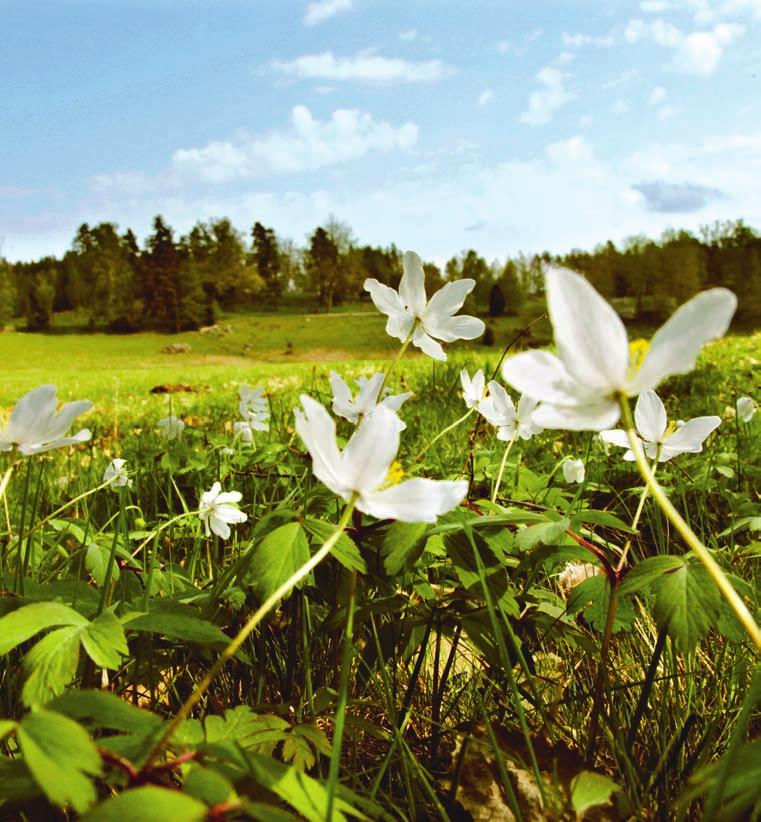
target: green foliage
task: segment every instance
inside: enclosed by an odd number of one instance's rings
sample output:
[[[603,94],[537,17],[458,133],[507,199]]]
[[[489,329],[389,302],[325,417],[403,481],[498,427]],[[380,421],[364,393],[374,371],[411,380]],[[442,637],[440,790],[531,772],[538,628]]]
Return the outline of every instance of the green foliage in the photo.
[[[310,558],[309,545],[303,528],[300,523],[289,523],[270,532],[255,549],[249,562],[246,579],[252,586],[260,601],[264,601],[301,566]]]
[[[207,816],[208,809],[205,804],[187,793],[156,786],[144,786],[124,792],[102,803],[84,817],[85,822],[123,822],[130,819],[139,820],[143,822],[165,822],[170,819],[179,822],[202,822]]]

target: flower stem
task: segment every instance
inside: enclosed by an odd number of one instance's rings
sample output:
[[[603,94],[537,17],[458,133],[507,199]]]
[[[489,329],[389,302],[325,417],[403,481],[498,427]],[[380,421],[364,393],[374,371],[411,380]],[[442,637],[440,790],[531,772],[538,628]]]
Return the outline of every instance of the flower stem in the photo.
[[[456,420],[441,431],[422,449],[412,462],[411,465],[413,465],[420,461],[429,449],[440,439],[468,419],[471,414],[475,411],[475,407],[468,410],[465,414]]]
[[[630,446],[641,474],[647,484],[651,494],[667,517],[693,552],[703,564],[717,588],[722,594],[755,646],[757,651],[761,650],[761,631],[747,607],[709,550],[700,540],[675,508],[651,472],[639,440],[635,432],[634,423],[627,398],[621,394],[619,401]]]
[[[517,430],[516,430],[509,441],[504,452],[497,477],[492,493],[491,502],[495,503],[497,498],[507,461],[508,456],[516,438]]]
[[[402,358],[412,340],[413,335],[419,321],[416,320],[406,339],[405,339],[385,374],[384,379],[378,394],[378,401],[382,400],[385,389],[392,374],[398,363]]]
[[[247,621],[234,638],[222,652],[177,712],[147,756],[142,768],[145,771],[169,742],[180,725],[200,701],[224,666],[237,652],[248,637],[280,600],[284,596],[288,593],[318,565],[328,556],[348,524],[356,501],[356,496],[352,496],[346,506],[340,520],[335,529],[316,553],[273,592]]]

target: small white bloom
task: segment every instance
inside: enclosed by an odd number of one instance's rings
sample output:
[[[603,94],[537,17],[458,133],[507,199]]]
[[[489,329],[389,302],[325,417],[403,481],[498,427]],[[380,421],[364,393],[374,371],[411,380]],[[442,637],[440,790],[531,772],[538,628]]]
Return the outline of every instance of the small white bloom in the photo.
[[[753,417],[756,411],[756,405],[753,399],[747,396],[739,397],[736,404],[738,418],[739,417],[744,423],[749,423]]]
[[[485,377],[483,371],[479,369],[471,380],[467,369],[463,368],[460,375],[460,378],[463,391],[463,398],[468,409],[474,408],[479,409],[480,403],[486,398],[486,390]]]
[[[587,579],[602,573],[602,569],[598,566],[591,563],[579,563],[567,562],[563,570],[558,576],[558,583],[566,596],[578,585]]]
[[[506,442],[517,436],[524,440],[528,440],[544,429],[534,421],[534,412],[537,406],[537,401],[525,394],[521,396],[517,409],[508,393],[500,383],[493,380],[488,383],[488,396],[480,405],[479,410],[489,423],[498,429],[497,438]]]
[[[548,309],[553,328],[557,355],[544,351],[532,351],[519,354],[503,363],[502,372],[506,382],[542,402],[536,412],[536,422],[546,428],[599,431],[613,426],[621,416],[617,395],[635,396],[654,388],[666,377],[692,370],[702,345],[725,334],[738,302],[733,293],[723,288],[713,288],[699,294],[680,307],[655,334],[646,353],[639,361],[631,362],[626,329],[616,312],[585,278],[567,269],[550,266],[545,275]]]
[[[683,453],[698,453],[702,451],[703,442],[721,424],[721,418],[717,416],[707,416],[695,418],[685,422],[678,420],[675,425],[669,425],[665,408],[660,398],[655,391],[649,390],[640,395],[636,403],[634,418],[637,431],[647,457],[652,460],[658,458],[658,462],[665,462]],[[630,448],[627,433],[623,430],[617,429],[600,432],[600,438],[607,443],[626,448],[624,459],[628,461],[634,461],[634,455]]]
[[[161,436],[170,441],[179,438],[182,434],[185,428],[185,423],[179,418],[173,415],[170,415],[158,421],[157,425],[159,429]]]
[[[15,445],[23,455],[32,455],[75,444],[86,442],[91,438],[91,432],[87,429],[82,429],[73,436],[66,436],[75,418],[92,409],[92,403],[88,401],[68,402],[58,410],[57,388],[53,385],[44,385],[30,391],[19,400],[12,413],[4,431],[0,431],[0,451],[10,451]]]
[[[466,315],[454,316],[475,286],[475,280],[467,278],[447,283],[427,301],[425,289],[425,277],[421,258],[409,250],[403,257],[403,273],[398,292],[374,279],[370,278],[365,280],[363,288],[369,292],[376,307],[389,318],[386,327],[387,333],[403,342],[412,334],[412,343],[434,359],[446,360],[447,356],[438,340],[449,343],[458,339],[474,339],[484,334],[485,324],[480,319]]]
[[[236,507],[242,497],[241,493],[236,491],[228,492],[221,492],[221,483],[215,482],[210,490],[202,494],[200,503],[199,516],[204,525],[206,537],[210,536],[212,532],[225,541],[230,535],[230,523],[241,523],[247,520],[247,515]]]
[[[111,462],[105,469],[103,477],[103,483],[109,483],[113,488],[126,487],[131,487],[132,481],[127,471],[126,464],[126,460],[119,458],[114,458]]]
[[[253,431],[251,425],[246,421],[236,421],[234,424],[234,435],[236,439],[239,438],[246,444],[251,444],[253,441]]]
[[[583,461],[579,459],[569,459],[562,463],[562,469],[565,480],[568,483],[583,483],[585,476],[585,467]]]
[[[330,380],[333,396],[332,408],[335,414],[356,424],[361,418],[369,416],[376,411],[378,407],[383,407],[396,413],[410,396],[411,392],[390,396],[380,399],[380,393],[384,380],[384,373],[377,373],[368,379],[360,378],[356,380],[359,390],[354,398],[351,389],[338,373],[331,371]],[[399,419],[400,430],[404,430],[407,426]]]
[[[266,421],[269,416],[269,405],[264,393],[264,387],[258,386],[251,388],[245,383],[239,390],[239,411],[242,417],[246,419],[253,415],[256,419]]]
[[[339,450],[336,440],[336,428],[334,420],[322,405],[307,395],[300,395],[303,409],[294,409],[296,429],[312,457],[314,475],[332,491],[346,501],[356,495],[356,508],[379,519],[393,519],[406,522],[435,522],[438,516],[448,512],[459,504],[467,492],[467,481],[436,481],[417,477],[392,486],[387,484],[390,470],[399,448],[400,431],[396,414],[388,408],[380,407],[368,417],[364,417],[343,450]]]

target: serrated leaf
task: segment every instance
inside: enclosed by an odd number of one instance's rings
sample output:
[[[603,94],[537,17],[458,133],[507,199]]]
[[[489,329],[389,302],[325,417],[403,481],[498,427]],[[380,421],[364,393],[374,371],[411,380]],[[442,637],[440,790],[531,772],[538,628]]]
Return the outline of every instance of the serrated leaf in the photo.
[[[574,778],[571,789],[571,800],[574,811],[580,817],[590,808],[608,803],[612,795],[617,789],[617,785],[605,775],[589,771],[583,771]]]
[[[7,654],[11,650],[44,629],[60,625],[77,626],[81,627],[87,624],[87,620],[80,613],[65,605],[55,602],[38,602],[18,608],[0,619],[0,656]]]
[[[605,575],[595,575],[584,580],[573,588],[568,598],[566,612],[571,615],[582,610],[585,619],[592,627],[601,632],[605,629],[610,595],[610,585]],[[613,634],[627,628],[632,624],[635,615],[631,599],[619,595],[613,627]]]
[[[367,566],[356,544],[346,533],[341,533],[330,554],[343,566],[348,570],[357,571],[362,574],[367,574]],[[335,525],[318,519],[308,518],[303,521],[303,528],[315,537],[315,546],[320,547],[334,531]]]
[[[411,523],[395,522],[387,530],[384,536],[381,550],[384,558],[384,569],[388,575],[393,576],[397,574],[406,566],[413,564],[420,557],[425,547],[425,537],[429,526],[425,523]]]
[[[34,779],[52,803],[63,808],[71,805],[79,814],[85,812],[95,801],[97,794],[91,778],[102,775],[101,760],[95,745],[85,730],[74,721],[60,714],[44,709],[38,709],[24,717],[18,727],[17,734],[26,765]]]
[[[692,564],[684,564],[674,572],[665,574],[653,584],[655,594],[654,615],[659,628],[665,628],[678,647],[685,653],[689,653],[706,634],[709,628],[717,625],[721,612],[721,595],[707,572],[702,565]]]
[[[222,649],[228,645],[231,640],[216,625],[200,617],[194,608],[176,603],[163,603],[159,601],[152,601],[149,612],[129,614],[122,618],[122,623],[131,630],[160,634],[170,639],[191,642],[217,649]]]
[[[88,544],[85,554],[85,565],[88,571],[98,585],[101,586],[105,580],[106,572],[110,556],[110,548],[93,542]],[[114,582],[118,580],[120,575],[120,570],[117,563],[114,563],[112,567],[111,581]]]
[[[289,734],[283,744],[282,757],[284,762],[292,764],[297,770],[302,771],[310,770],[314,766],[316,759],[315,755],[307,739],[300,735],[294,731]]]
[[[179,791],[156,786],[143,786],[122,793],[100,804],[83,818],[83,822],[126,822],[126,820],[138,820],[145,822],[200,822],[206,818],[208,807],[197,799]]]
[[[91,720],[100,728],[140,734],[150,733],[162,725],[161,719],[156,715],[132,705],[111,692],[92,690],[75,690],[70,693],[62,695],[46,705],[46,708],[68,716],[76,720]]]
[[[515,536],[515,543],[519,549],[526,551],[531,549],[540,544],[551,545],[565,535],[565,531],[570,527],[570,520],[567,518],[563,518],[557,521],[545,522],[529,526],[517,532]]]
[[[26,707],[45,703],[62,693],[72,681],[76,673],[79,658],[80,636],[80,628],[73,626],[67,626],[52,631],[35,644],[23,659],[23,667],[27,678],[22,690],[22,699]]]
[[[285,733],[290,726],[284,718],[269,714],[256,714],[247,706],[242,705],[226,710],[223,717],[215,715],[207,716],[204,721],[205,739],[206,743],[217,743],[234,742],[245,748],[249,748],[280,741],[285,739]]]
[[[129,652],[122,624],[111,609],[107,609],[81,631],[81,641],[85,650],[95,664],[102,668],[116,669],[120,666],[122,657]]]
[[[297,521],[282,526],[267,534],[253,553],[245,573],[246,582],[252,586],[258,598],[263,601],[310,559],[309,545],[303,528]]]
[[[681,557],[667,555],[650,557],[641,561],[627,572],[619,588],[619,594],[624,595],[638,592],[648,587],[663,574],[674,570],[685,564]]]

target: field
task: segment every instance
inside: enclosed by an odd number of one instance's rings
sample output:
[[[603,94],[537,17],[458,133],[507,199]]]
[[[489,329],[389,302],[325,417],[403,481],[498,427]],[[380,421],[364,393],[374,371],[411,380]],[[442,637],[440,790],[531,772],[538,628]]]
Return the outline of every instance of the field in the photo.
[[[761,814],[758,652],[700,556],[645,487],[636,467],[591,432],[543,431],[529,439],[498,440],[491,425],[463,404],[459,370],[494,372],[509,340],[544,309],[533,303],[521,317],[494,321],[495,344],[452,342],[446,364],[411,349],[397,362],[398,343],[384,334],[385,318],[365,306],[334,315],[265,314],[222,318],[219,332],[137,336],[0,334],[0,407],[8,412],[24,393],[47,382],[57,384],[61,401],[91,399],[96,407],[72,426],[92,429],[91,442],[30,457],[1,453],[0,594],[0,819],[284,820],[363,819],[748,819]],[[759,613],[761,413],[746,422],[735,413],[738,396],[758,397],[761,333],[727,336],[705,347],[693,372],[670,378],[657,389],[672,420],[717,414],[722,422],[700,453],[686,453],[658,466],[655,474],[699,541],[705,544],[752,614]],[[302,391],[331,408],[330,370],[347,380],[384,371],[392,393],[412,392],[399,413],[406,424],[388,483],[417,477],[468,482],[467,500],[428,525],[359,513],[321,482],[293,422]],[[245,519],[225,538],[198,519],[202,496],[219,480],[224,491],[238,491]],[[253,432],[252,443],[234,434],[242,385],[265,387],[270,430]],[[108,488],[103,473],[114,457],[125,458],[131,484]],[[186,424],[180,437],[163,437],[157,422],[173,414]],[[551,341],[552,329],[545,319],[531,328],[532,344]],[[585,466],[578,483],[565,476],[570,459]],[[340,443],[352,437],[352,423],[338,419]],[[153,387],[180,385],[194,390],[152,394]],[[162,354],[162,347],[189,344],[186,353]],[[389,444],[380,442],[366,453],[368,463]],[[280,588],[315,561],[284,593]]]

